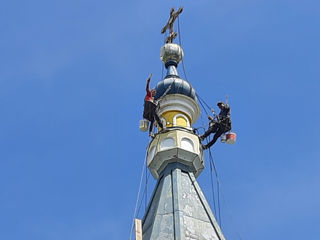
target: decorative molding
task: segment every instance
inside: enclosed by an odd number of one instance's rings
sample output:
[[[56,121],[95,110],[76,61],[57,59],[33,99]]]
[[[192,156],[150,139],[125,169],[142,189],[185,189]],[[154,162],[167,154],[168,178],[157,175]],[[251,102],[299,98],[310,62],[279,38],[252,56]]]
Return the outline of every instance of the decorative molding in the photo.
[[[188,118],[183,114],[176,114],[173,118],[173,126],[177,126],[177,118],[179,117],[183,117],[186,121],[187,122],[187,126],[185,127],[190,127],[190,122]]]
[[[194,124],[199,117],[200,115],[200,109],[196,101],[189,97],[181,94],[172,94],[165,96],[163,100],[160,103],[159,115],[161,115],[166,112],[169,111],[179,111],[184,113],[191,119],[191,123],[190,125]]]

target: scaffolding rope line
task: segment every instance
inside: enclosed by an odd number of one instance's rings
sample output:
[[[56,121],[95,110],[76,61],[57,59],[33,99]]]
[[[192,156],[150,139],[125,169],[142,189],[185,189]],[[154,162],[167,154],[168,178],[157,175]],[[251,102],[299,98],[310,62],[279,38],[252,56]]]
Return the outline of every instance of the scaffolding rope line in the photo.
[[[216,210],[215,195],[213,181],[212,171],[213,169],[212,163],[210,160],[210,169],[211,175],[210,173],[211,184],[211,188],[213,201],[214,211],[215,216],[217,212]]]
[[[217,200],[218,210],[217,215],[219,216],[217,216],[219,220],[219,224],[222,229],[221,213],[220,200],[220,183],[216,167],[214,163],[211,151],[211,149],[209,149],[209,155],[210,163],[212,166],[216,177],[217,191]],[[211,170],[211,176],[213,173],[211,168]],[[214,189],[213,190],[214,192]]]
[[[234,224],[232,225],[235,225],[233,221],[233,217],[231,213],[231,210],[225,199],[225,197],[223,192],[221,189],[221,193],[222,199],[226,207],[226,209],[230,211],[230,212],[227,211],[228,214],[232,223]],[[240,240],[242,240],[243,239],[238,230],[234,228],[233,230],[234,230],[236,234],[239,239]]]
[[[149,171],[148,176],[146,174],[146,184],[145,182],[146,187],[143,192],[142,195],[141,199],[137,212],[137,216],[139,215],[143,201],[144,197],[145,199],[145,204],[147,201],[147,195],[148,181],[150,176],[150,172]],[[148,205],[145,205],[145,212],[146,210],[146,206]]]
[[[177,17],[178,27],[178,34],[179,44],[182,48],[182,40],[180,28],[180,16]],[[200,97],[200,96],[196,91],[196,95],[199,100],[200,103],[203,107],[203,103],[211,112],[212,107],[209,106],[204,99]],[[189,82],[187,77],[185,67],[184,60],[182,57],[182,65],[184,76],[186,81],[190,84],[190,82]],[[226,99],[226,104],[228,104],[229,97],[227,94]],[[208,113],[204,107],[203,108],[205,111],[208,116]]]
[[[180,24],[179,15],[178,18],[178,29],[179,41],[179,45],[182,47],[181,33],[180,28]],[[186,81],[190,84],[187,78],[186,72],[185,69],[184,60],[182,57],[182,64],[184,75]]]
[[[162,68],[161,66],[162,70],[161,68],[162,74],[161,80],[162,78],[163,80],[164,70],[164,65],[162,62],[161,64]],[[167,34],[165,31],[163,42],[165,45],[165,40],[166,38]]]
[[[131,227],[129,240],[133,239],[132,238],[133,231],[134,225],[134,221],[136,217],[137,213],[138,204],[140,197],[140,195],[142,184],[144,173],[144,172],[146,165],[147,153],[146,151],[145,160],[144,159],[143,164],[140,180],[138,192],[136,202],[134,213],[134,214]]]
[[[149,168],[145,167],[145,191],[144,189],[145,195],[143,195],[143,197],[145,196],[145,209],[146,211],[147,203],[147,198],[148,184],[148,169]],[[145,160],[147,161],[147,159]],[[147,166],[147,162],[146,163]],[[139,214],[139,211],[138,212]]]
[[[227,203],[224,193],[221,187],[221,182],[218,176],[217,170],[214,163],[211,151],[209,148],[209,153],[210,163],[212,162],[214,173],[216,177],[217,185],[218,189],[217,190],[219,195],[217,196],[218,198],[218,208],[219,224],[222,230],[221,214],[220,205],[220,194],[225,205],[227,210],[227,212],[229,216],[231,221],[233,222],[233,218],[231,210],[228,204]],[[241,235],[237,229],[233,228],[232,228],[239,240],[243,240],[242,236]],[[211,176],[213,173],[213,172],[211,172]]]
[[[201,98],[199,98],[199,102],[206,114],[209,115],[201,100]],[[198,96],[198,95],[197,94],[197,96]]]
[[[213,183],[213,176],[212,178],[213,170],[212,172],[213,169],[216,177],[217,187],[217,196],[218,214],[220,225],[221,228],[222,226],[221,217],[220,198],[220,184],[218,176],[217,170],[214,163],[211,151],[211,149],[209,149],[210,166],[211,174],[210,173],[211,179],[211,183],[213,198],[214,210],[216,214],[216,205]],[[198,99],[200,104],[207,115],[209,115],[207,110],[206,110],[205,106],[211,111],[212,108],[208,105],[198,93],[196,93],[196,95]],[[179,43],[182,48],[181,32],[180,29],[180,21],[178,16],[178,27]],[[190,84],[187,77],[184,62],[182,57],[182,66],[184,74],[185,80]]]
[[[178,32],[179,40],[179,44],[182,48],[182,40],[180,28],[180,22],[179,17],[180,19],[179,15],[177,19],[178,21]],[[202,104],[203,102],[205,106],[210,110],[212,109],[200,96],[197,92],[196,95],[199,100],[201,101],[199,101],[202,106],[204,105]],[[190,84],[190,82],[189,82],[187,77],[185,67],[184,60],[182,57],[182,65],[184,76],[186,81]],[[203,106],[203,108],[205,111],[207,115],[208,115],[208,114],[205,108]]]
[[[203,97],[202,99],[198,93],[196,93],[196,95],[199,99],[200,100],[204,103],[206,107],[210,110],[212,109],[203,99]]]
[[[145,188],[142,194],[141,200],[137,211],[137,217],[139,215],[140,211],[143,201],[144,198],[146,194],[146,190]]]

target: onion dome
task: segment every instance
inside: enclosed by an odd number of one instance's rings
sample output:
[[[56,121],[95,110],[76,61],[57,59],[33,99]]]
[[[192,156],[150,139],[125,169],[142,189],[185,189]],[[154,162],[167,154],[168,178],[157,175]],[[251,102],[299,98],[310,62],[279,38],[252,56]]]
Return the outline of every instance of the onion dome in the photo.
[[[192,87],[190,83],[176,76],[169,75],[163,80],[159,82],[158,83],[155,88],[156,90],[156,94],[155,98],[156,100],[160,98],[165,93],[167,89],[171,86],[171,89],[166,93],[167,95],[174,94],[181,94],[189,97],[197,101],[195,89]]]
[[[190,97],[197,102],[196,93],[194,89],[190,83],[180,78],[176,69],[179,63],[182,59],[184,55],[182,48],[177,44],[173,43],[169,43],[164,45],[161,49],[160,57],[164,64],[167,70],[167,74],[164,80],[160,81],[155,87],[156,93],[155,99],[158,99],[163,96],[168,88],[171,87],[171,89],[166,93],[167,95],[174,94],[181,94]]]
[[[184,54],[182,48],[178,44],[172,43],[167,43],[161,48],[160,57],[164,64],[167,70],[166,77],[162,81],[158,82],[155,88],[156,92],[155,100],[161,99],[159,114],[164,118],[166,122],[166,126],[181,126],[190,127],[198,118],[200,114],[200,109],[197,102],[196,92],[190,83],[180,78],[178,74],[177,67],[179,63],[182,59]],[[180,117],[185,118],[185,121],[179,119]]]

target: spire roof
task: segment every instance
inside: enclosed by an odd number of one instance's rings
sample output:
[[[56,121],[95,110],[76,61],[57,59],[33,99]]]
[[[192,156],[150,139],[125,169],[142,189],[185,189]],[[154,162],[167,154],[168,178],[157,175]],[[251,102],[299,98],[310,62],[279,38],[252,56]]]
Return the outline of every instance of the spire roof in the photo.
[[[203,240],[225,240],[225,239],[207,202],[193,174],[185,165],[178,163],[171,163],[166,168],[159,179],[143,221],[143,239],[150,240],[165,240],[169,239],[180,240],[194,239]]]

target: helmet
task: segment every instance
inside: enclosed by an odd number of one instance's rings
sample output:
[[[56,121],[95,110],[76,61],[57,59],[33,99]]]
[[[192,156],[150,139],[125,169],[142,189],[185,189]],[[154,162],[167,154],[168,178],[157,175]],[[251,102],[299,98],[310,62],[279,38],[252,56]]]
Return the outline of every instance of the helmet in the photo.
[[[217,104],[217,106],[225,104],[221,101],[220,100]]]

